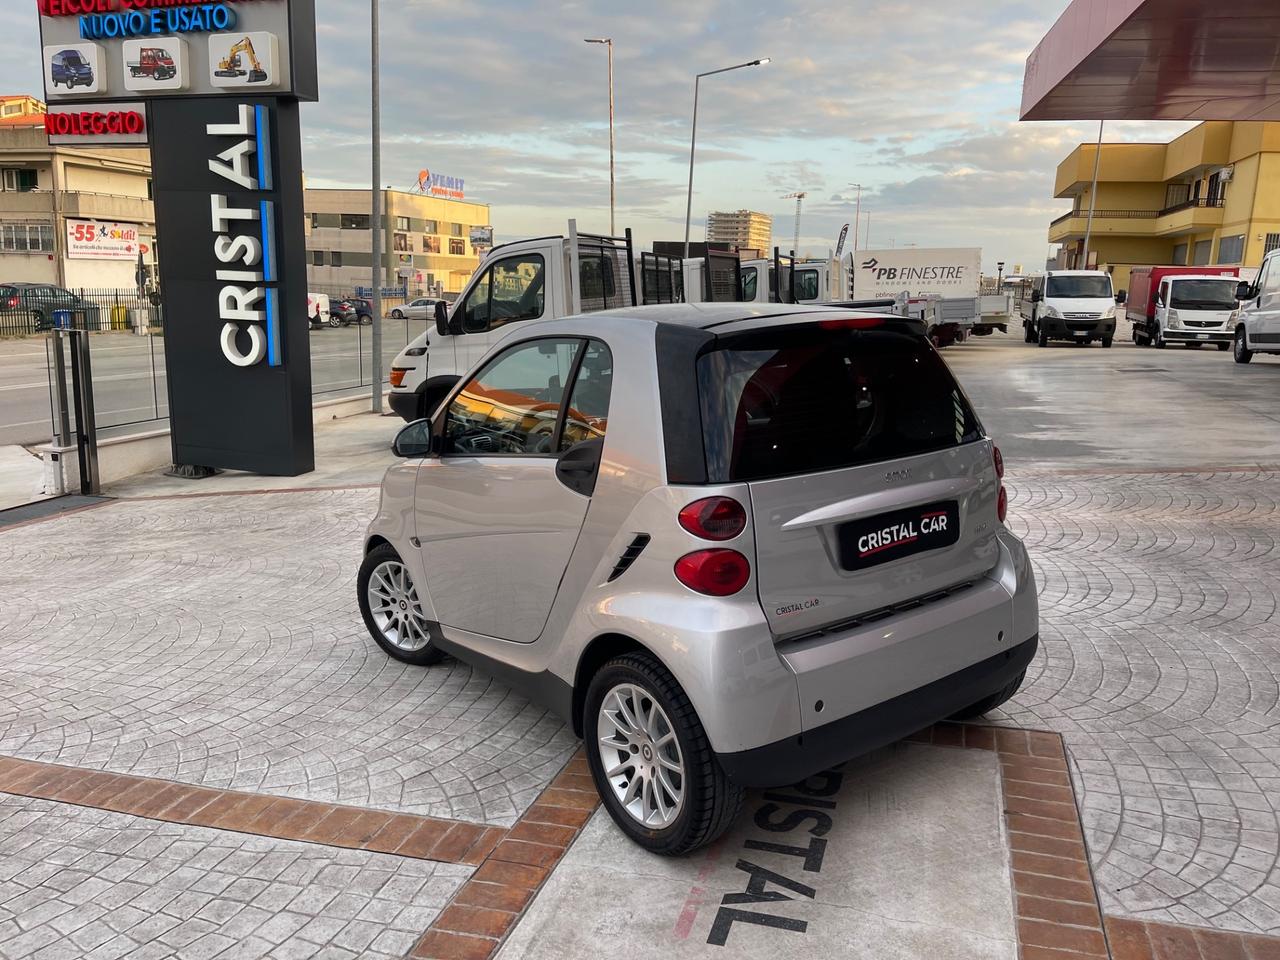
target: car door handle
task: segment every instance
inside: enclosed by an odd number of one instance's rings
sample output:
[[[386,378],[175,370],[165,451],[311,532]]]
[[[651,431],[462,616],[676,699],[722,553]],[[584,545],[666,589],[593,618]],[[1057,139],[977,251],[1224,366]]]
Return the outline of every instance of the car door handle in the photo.
[[[594,438],[576,444],[561,455],[556,466],[556,477],[563,485],[577,493],[589,497],[593,495],[603,451],[603,438]]]

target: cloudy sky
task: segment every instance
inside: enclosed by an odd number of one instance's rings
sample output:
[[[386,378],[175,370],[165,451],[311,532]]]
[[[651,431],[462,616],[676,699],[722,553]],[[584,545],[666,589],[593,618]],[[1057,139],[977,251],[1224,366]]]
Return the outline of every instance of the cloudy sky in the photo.
[[[1093,123],[1018,123],[1024,60],[1068,0],[646,0],[628,3],[526,0],[382,0],[384,184],[407,189],[422,167],[465,178],[467,197],[491,204],[491,220],[500,239],[562,231],[572,215],[586,231],[608,227],[607,73],[604,47],[583,44],[582,37],[614,38],[619,228],[630,225],[642,241],[683,238],[693,74],[761,57],[771,64],[705,79],[700,99],[693,238],[701,239],[706,210],[747,207],[774,214],[774,241],[788,247],[794,227],[792,191],[807,191],[801,229],[801,249],[824,255],[854,211],[852,181],[861,182],[871,244],[982,246],[987,270],[997,262],[1043,265],[1047,224],[1070,204],[1052,197],[1053,168],[1074,144],[1097,137]],[[322,100],[303,109],[306,174],[314,187],[369,184],[369,0],[317,0]],[[0,93],[40,92],[35,2],[4,0],[0,14]],[[1109,124],[1107,139],[1169,140],[1187,124]]]

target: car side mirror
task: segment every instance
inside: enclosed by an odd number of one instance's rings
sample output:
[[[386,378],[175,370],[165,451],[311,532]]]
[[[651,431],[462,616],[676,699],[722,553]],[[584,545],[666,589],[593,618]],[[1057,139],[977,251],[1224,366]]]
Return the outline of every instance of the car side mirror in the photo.
[[[433,424],[428,418],[412,422],[401,429],[393,441],[392,450],[397,457],[404,458],[426,457],[433,452],[434,444]]]
[[[447,336],[451,335],[447,304],[443,301],[437,301],[435,305],[435,309],[434,313],[437,333],[441,336]]]
[[[1031,301],[1034,303],[1041,302],[1043,299],[1043,295],[1041,291],[1037,290],[1032,290]]]
[[[1125,305],[1127,298],[1127,292],[1124,290],[1119,290],[1115,296],[1115,302],[1119,305]]]
[[[1236,299],[1239,301],[1248,301],[1254,299],[1255,295],[1252,284],[1247,281],[1242,281],[1238,283],[1236,291]]]

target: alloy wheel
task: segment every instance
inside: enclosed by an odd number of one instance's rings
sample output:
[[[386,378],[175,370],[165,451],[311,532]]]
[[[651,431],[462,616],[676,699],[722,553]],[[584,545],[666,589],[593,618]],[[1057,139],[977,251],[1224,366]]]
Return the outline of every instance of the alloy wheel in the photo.
[[[637,822],[649,829],[663,829],[675,822],[684,807],[687,778],[679,742],[669,717],[651,693],[636,684],[622,683],[612,688],[604,697],[599,710],[597,728],[599,754],[604,775],[621,807]]]
[[[370,576],[367,591],[369,610],[379,631],[387,642],[402,650],[410,652],[420,651],[430,643],[429,622],[422,610],[417,591],[405,566],[401,562],[388,560],[378,565]]]

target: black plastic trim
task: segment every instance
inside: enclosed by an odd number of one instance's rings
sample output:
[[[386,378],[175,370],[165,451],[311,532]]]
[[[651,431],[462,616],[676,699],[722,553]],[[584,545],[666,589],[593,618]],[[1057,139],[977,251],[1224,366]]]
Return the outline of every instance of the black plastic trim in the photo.
[[[1006,686],[1029,665],[1038,647],[1038,634],[1009,650],[904,694],[793,737],[748,750],[716,755],[728,777],[745,788],[770,788],[795,783],[828,768],[894,742],[970,706]]]
[[[703,444],[703,431],[695,365],[699,351],[714,340],[714,335],[703,329],[672,324],[657,324],[655,332],[655,346],[667,480],[668,484],[706,484],[707,469]]]
[[[622,576],[639,557],[651,541],[650,535],[642,533],[637,535],[622,553],[607,579],[610,583],[615,581]]]
[[[549,709],[566,722],[572,723],[573,687],[568,682],[547,670],[534,673],[525,671],[450,640],[444,636],[438,624],[432,624],[429,632],[433,644],[454,658],[490,675],[527,696],[536,703]]]

